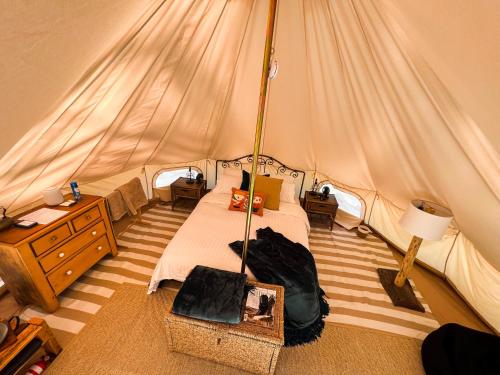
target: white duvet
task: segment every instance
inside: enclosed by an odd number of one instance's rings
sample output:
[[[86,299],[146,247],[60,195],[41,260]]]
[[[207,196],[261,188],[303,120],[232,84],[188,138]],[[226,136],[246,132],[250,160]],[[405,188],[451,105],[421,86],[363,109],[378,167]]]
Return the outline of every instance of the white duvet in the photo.
[[[229,248],[228,244],[237,240],[243,240],[245,224],[246,213],[237,211],[229,211],[230,194],[211,193],[202,198],[194,210],[167,246],[153,273],[149,288],[148,293],[155,291],[162,280],[169,279],[184,281],[187,276],[196,265],[202,265],[240,273],[241,259]],[[255,238],[256,229],[270,227],[275,231],[281,233],[292,241],[300,243],[308,248],[309,221],[305,212],[298,203],[291,203],[281,202],[279,211],[265,209],[262,217],[253,214],[250,238]],[[246,272],[250,279],[256,279],[248,268]]]

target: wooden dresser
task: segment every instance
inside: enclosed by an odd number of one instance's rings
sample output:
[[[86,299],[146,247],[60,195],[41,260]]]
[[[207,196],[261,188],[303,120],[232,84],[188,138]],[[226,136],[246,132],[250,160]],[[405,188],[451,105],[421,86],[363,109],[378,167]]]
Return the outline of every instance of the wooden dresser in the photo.
[[[0,276],[5,282],[8,289],[20,304],[35,304],[41,306],[46,312],[53,312],[59,308],[57,296],[105,255],[111,253],[114,257],[117,253],[117,248],[111,224],[106,207],[104,198],[90,195],[82,195],[81,200],[73,206],[68,208],[57,206],[51,208],[68,212],[65,216],[47,225],[38,225],[29,229],[24,229],[13,227],[0,232]],[[40,206],[30,211],[43,207],[49,206]]]

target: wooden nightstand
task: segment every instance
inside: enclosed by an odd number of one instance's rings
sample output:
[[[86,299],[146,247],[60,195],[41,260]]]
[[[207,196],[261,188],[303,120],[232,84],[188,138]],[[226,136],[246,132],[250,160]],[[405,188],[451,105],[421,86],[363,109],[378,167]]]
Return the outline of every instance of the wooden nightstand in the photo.
[[[303,207],[307,214],[314,214],[325,215],[329,216],[331,223],[330,230],[333,230],[333,227],[338,206],[338,202],[333,194],[330,194],[327,200],[320,200],[320,195],[312,195],[310,191],[306,191],[303,203]]]
[[[170,185],[171,190],[172,206],[172,211],[173,211],[178,200],[182,198],[194,200],[198,201],[202,198],[206,191],[206,180],[202,180],[199,184],[195,179],[193,184],[187,184],[188,178],[183,177],[179,177],[175,182]]]
[[[44,348],[45,352],[55,355],[59,354],[61,348],[47,324],[44,320],[37,318],[32,318],[27,322],[28,326],[17,335],[16,342],[0,350],[0,373],[4,374],[4,370],[14,359],[19,354],[34,340],[38,340],[40,346]],[[23,368],[25,364],[21,364],[20,367]]]

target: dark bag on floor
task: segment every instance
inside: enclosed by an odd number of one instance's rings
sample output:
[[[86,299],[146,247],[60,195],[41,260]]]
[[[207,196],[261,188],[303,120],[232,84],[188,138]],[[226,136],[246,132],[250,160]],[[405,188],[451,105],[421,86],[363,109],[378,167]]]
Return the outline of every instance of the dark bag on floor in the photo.
[[[490,334],[474,330],[454,323],[450,323],[443,326],[429,334],[425,339],[422,345],[421,352],[424,369],[428,375],[477,375],[500,374],[500,337]]]

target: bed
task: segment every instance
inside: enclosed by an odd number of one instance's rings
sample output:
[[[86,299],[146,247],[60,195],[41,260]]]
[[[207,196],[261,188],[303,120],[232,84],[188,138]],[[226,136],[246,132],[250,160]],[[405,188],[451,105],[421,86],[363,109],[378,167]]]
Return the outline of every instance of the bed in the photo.
[[[160,259],[154,271],[149,286],[148,293],[154,292],[162,280],[171,280],[184,281],[192,269],[197,265],[202,265],[240,273],[241,259],[229,248],[228,244],[234,241],[243,239],[244,233],[246,214],[242,212],[228,210],[231,194],[215,190],[204,196],[167,246]],[[253,214],[250,238],[255,238],[255,230],[269,226],[274,230],[281,233],[294,242],[298,242],[308,248],[309,221],[297,198],[290,202],[281,201],[279,211],[265,209],[262,217]],[[259,160],[259,173],[267,173],[271,172],[273,176],[281,176],[295,182],[297,192],[296,197],[300,195],[304,181],[304,172],[289,168],[271,157],[260,155]],[[216,166],[217,179],[229,169],[249,169],[252,160],[250,155],[232,160],[218,160]],[[246,272],[249,278],[255,280],[254,276],[248,268]]]

